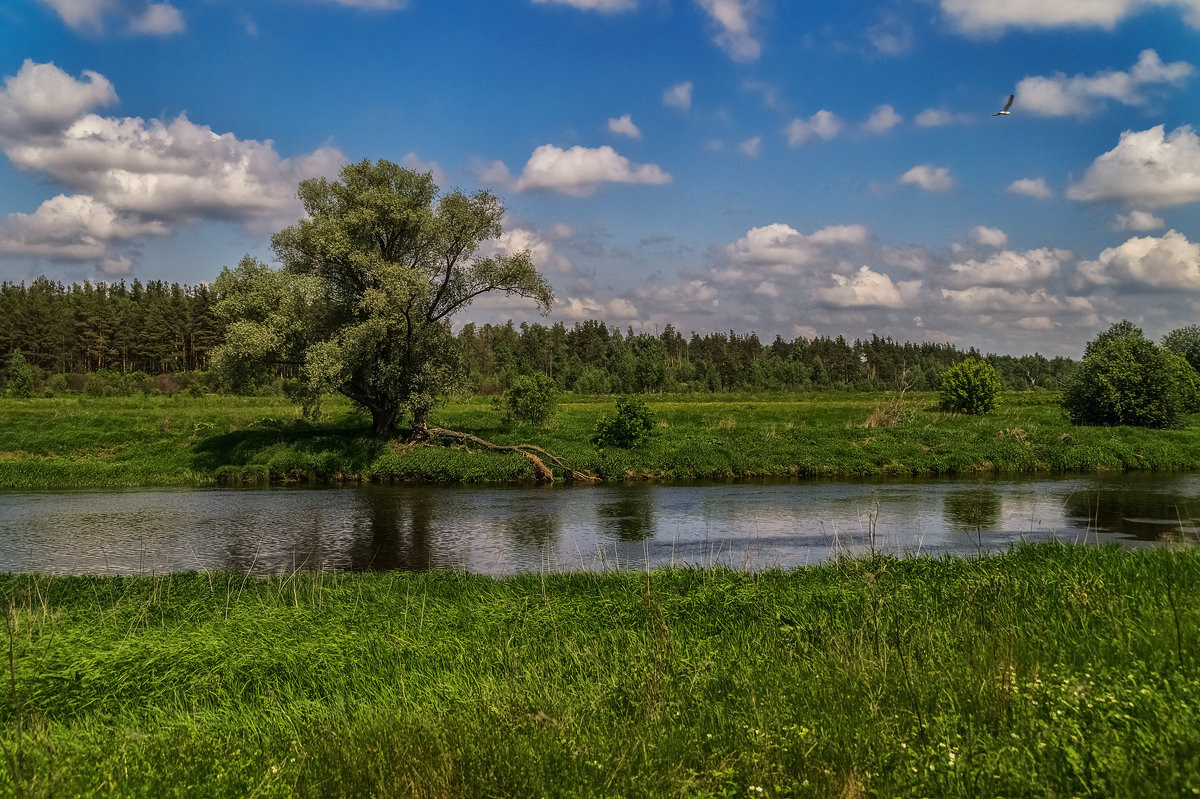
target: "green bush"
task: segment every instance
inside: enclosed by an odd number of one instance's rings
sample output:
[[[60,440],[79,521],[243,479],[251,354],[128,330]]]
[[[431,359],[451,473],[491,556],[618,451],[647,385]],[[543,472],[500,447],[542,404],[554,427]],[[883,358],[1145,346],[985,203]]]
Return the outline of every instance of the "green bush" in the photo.
[[[1161,345],[1165,348],[1184,357],[1195,369],[1200,370],[1200,325],[1191,325],[1168,332],[1161,340]]]
[[[506,421],[528,422],[532,424],[543,424],[553,416],[557,408],[560,391],[553,379],[544,374],[518,375],[501,397],[499,403],[505,414]]]
[[[603,416],[597,423],[592,443],[599,448],[614,447],[629,449],[635,447],[649,437],[656,424],[656,417],[643,400],[636,397],[623,397],[617,400],[616,414]]]
[[[1087,344],[1083,361],[1062,397],[1062,405],[1073,425],[1125,425],[1155,428],[1176,427],[1188,403],[1191,384],[1182,373],[1181,359],[1145,338],[1143,331],[1124,319]]]
[[[9,360],[6,383],[5,383],[8,396],[16,398],[32,398],[34,386],[34,374],[32,366],[27,362],[20,350],[15,349]]]
[[[945,370],[941,377],[940,406],[945,410],[967,414],[981,414],[989,412],[995,407],[1001,388],[1001,381],[994,368],[986,362],[969,358]]]

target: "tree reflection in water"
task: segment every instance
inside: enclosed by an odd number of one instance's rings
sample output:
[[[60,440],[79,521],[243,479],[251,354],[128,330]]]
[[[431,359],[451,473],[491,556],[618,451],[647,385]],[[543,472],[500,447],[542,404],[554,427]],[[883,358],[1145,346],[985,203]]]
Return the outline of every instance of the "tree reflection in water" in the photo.
[[[1200,536],[1200,497],[1114,486],[1103,490],[1074,492],[1065,498],[1063,513],[1066,518],[1074,521],[1087,532],[1098,531],[1119,533],[1143,541],[1156,541],[1181,539],[1195,542]]]

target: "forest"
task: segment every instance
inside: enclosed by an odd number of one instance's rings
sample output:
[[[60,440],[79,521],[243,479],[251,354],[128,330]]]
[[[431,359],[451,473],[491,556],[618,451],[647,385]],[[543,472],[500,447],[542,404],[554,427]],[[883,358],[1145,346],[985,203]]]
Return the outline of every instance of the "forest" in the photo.
[[[1035,355],[983,355],[974,348],[960,349],[949,343],[901,342],[871,334],[849,341],[841,336],[762,341],[756,333],[718,332],[684,334],[671,324],[654,333],[610,326],[602,321],[517,325],[510,321],[504,324],[465,324],[457,334],[473,391],[484,395],[502,392],[517,374],[545,373],[564,390],[587,394],[811,390],[937,390],[942,370],[968,357],[984,358],[995,367],[1008,391],[1061,388],[1079,364],[1070,358]],[[213,310],[217,298],[208,284],[182,285],[159,280],[69,285],[39,277],[30,284],[0,283],[0,368],[5,369],[16,350],[34,367],[41,383],[80,391],[94,374],[91,385],[110,389],[160,375],[195,376],[208,372],[210,351],[222,342],[225,333]],[[281,367],[278,378],[288,379],[287,367]],[[196,384],[191,378],[174,383]]]

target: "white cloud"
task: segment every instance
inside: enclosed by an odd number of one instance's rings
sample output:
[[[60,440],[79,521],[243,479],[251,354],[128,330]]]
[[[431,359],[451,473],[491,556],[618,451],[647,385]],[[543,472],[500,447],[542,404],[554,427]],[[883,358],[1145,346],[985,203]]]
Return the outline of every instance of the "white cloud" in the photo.
[[[960,290],[945,288],[941,290],[942,297],[955,311],[968,314],[1010,312],[1027,313],[1055,313],[1063,307],[1063,302],[1043,288],[1026,291],[990,286],[973,286]]]
[[[793,147],[801,146],[814,138],[829,140],[837,136],[841,129],[843,123],[834,113],[827,110],[820,110],[807,120],[796,118],[788,126],[786,132],[789,145]]]
[[[1007,243],[1007,236],[1002,230],[983,226],[976,226],[971,232],[971,237],[978,243],[982,245],[997,248],[1004,248]]]
[[[1161,86],[1181,86],[1196,70],[1184,60],[1165,65],[1152,48],[1141,52],[1137,63],[1127,72],[1108,70],[1091,76],[1077,75],[1068,77],[1061,72],[1049,77],[1038,76],[1026,77],[1017,84],[1015,106],[1020,111],[1042,116],[1068,116],[1089,117],[1099,112],[1109,100],[1132,106],[1144,106],[1148,100],[1146,90]]]
[[[592,297],[577,298],[573,297],[568,297],[565,302],[558,303],[554,310],[554,314],[569,320],[583,320],[587,319],[602,320],[633,320],[638,318],[639,314],[635,305],[627,299],[615,298],[607,302],[601,302]]]
[[[949,173],[949,169],[945,167],[936,167],[927,164],[915,166],[899,177],[902,184],[910,184],[918,186],[924,190],[932,192],[946,192],[952,190],[955,186],[955,181]]]
[[[1016,325],[1021,328],[1032,331],[1046,331],[1053,330],[1055,325],[1049,316],[1037,316],[1023,317],[1017,320]]]
[[[867,38],[878,53],[888,56],[898,56],[906,54],[912,50],[914,41],[914,34],[911,26],[906,22],[893,14],[885,16],[876,24],[866,31]]]
[[[819,299],[827,305],[840,308],[856,308],[873,307],[896,308],[904,307],[904,301],[898,288],[886,274],[877,273],[864,264],[851,278],[836,274],[831,276],[835,284],[833,287],[821,289],[817,292]]]
[[[1080,263],[1079,274],[1090,282],[1099,285],[1126,285],[1151,289],[1195,291],[1200,292],[1200,243],[1189,242],[1184,235],[1174,230],[1170,230],[1161,237],[1135,237],[1114,248],[1105,249],[1096,260]]]
[[[1042,199],[1050,197],[1053,193],[1047,184],[1044,178],[1039,177],[1035,179],[1029,178],[1021,179],[1017,180],[1010,184],[1006,191],[1015,194],[1035,198]]]
[[[761,56],[761,46],[751,30],[751,22],[757,11],[757,0],[696,0],[697,4],[706,12],[717,25],[718,31],[714,38],[715,43],[723,49],[734,61],[755,61]]]
[[[574,267],[571,261],[556,250],[555,243],[575,238],[575,231],[570,226],[560,223],[543,232],[520,227],[505,228],[499,237],[487,241],[479,248],[479,253],[483,258],[496,254],[511,254],[528,250],[533,261],[542,271],[550,271],[561,274],[570,274],[574,272]]]
[[[294,197],[297,183],[305,177],[333,174],[345,159],[338,151],[327,147],[297,158],[280,158],[269,141],[241,140],[231,133],[218,134],[181,116],[169,122],[129,117],[104,117],[88,112],[90,107],[115,103],[116,95],[108,81],[96,73],[84,73],[86,80],[75,80],[51,64],[34,65],[28,61],[0,92],[0,148],[17,169],[42,173],[76,196],[51,200],[32,215],[13,215],[8,219],[9,249],[45,239],[43,221],[56,218],[76,234],[80,244],[121,241],[133,236],[167,235],[175,225],[220,220],[272,228],[298,219],[301,209]],[[64,253],[69,249],[61,237],[56,242]]]
[[[996,253],[982,261],[972,259],[965,262],[950,264],[950,279],[956,286],[988,286],[1029,285],[1042,282],[1059,274],[1062,260],[1070,253],[1043,248],[1020,253],[1006,250]]]
[[[915,118],[916,124],[921,127],[938,127],[969,122],[972,118],[969,114],[953,112],[944,108],[922,110]]]
[[[663,283],[653,282],[644,284],[634,290],[633,295],[644,307],[654,307],[658,312],[670,315],[674,314],[676,319],[683,315],[692,313],[707,314],[717,309],[720,303],[718,290],[705,281],[698,279],[691,279],[684,283],[667,285]]]
[[[1112,225],[1118,230],[1139,231],[1146,231],[1159,229],[1165,226],[1165,220],[1147,211],[1134,210],[1127,214],[1116,214]]]
[[[795,274],[798,267],[814,264],[828,259],[828,250],[839,245],[857,246],[866,243],[869,237],[867,229],[861,225],[834,226],[821,229],[809,235],[802,234],[786,224],[776,223],[750,229],[745,236],[725,247],[724,253],[728,261],[736,267],[725,275],[735,281],[744,279],[746,273],[737,267],[745,266],[766,267],[769,274]]]
[[[130,21],[130,32],[148,35],[167,35],[183,32],[186,28],[181,10],[165,3],[148,5],[143,13]]]
[[[885,104],[877,107],[862,127],[869,132],[879,134],[887,132],[903,121],[902,117],[897,113],[891,105]]]
[[[993,0],[941,0],[941,8],[960,32],[970,35],[993,35],[1001,33],[1009,28],[1042,29],[1061,27],[1096,27],[1110,30],[1127,17],[1144,9],[1159,6],[1173,6],[1183,9],[1193,26],[1200,24],[1200,9],[1195,0],[1007,0],[1000,2]]]
[[[608,127],[609,131],[617,134],[627,136],[636,139],[641,139],[642,135],[641,131],[633,122],[631,118],[631,114],[626,114],[618,118],[610,118],[608,121]]]
[[[749,157],[758,157],[761,150],[762,136],[756,136],[739,143],[738,148],[741,153]]]
[[[5,78],[5,88],[0,93],[0,138],[19,138],[27,134],[50,133],[75,120],[92,108],[115,104],[118,99],[112,84],[102,75],[88,69],[83,72],[84,80],[75,80],[52,63],[37,64],[27,58],[15,76]]]
[[[636,7],[636,0],[533,0],[534,4],[554,4],[571,6],[578,9],[596,11],[604,13],[611,13],[629,10]]]
[[[694,86],[690,80],[679,84],[674,85],[665,89],[662,96],[664,105],[675,108],[682,111],[687,111],[691,108],[693,91]]]
[[[546,190],[577,197],[590,196],[605,183],[620,183],[650,185],[664,185],[672,182],[672,177],[655,164],[636,165],[610,147],[586,148],[578,145],[566,150],[547,143],[537,148],[531,156],[519,177],[513,180],[505,166],[499,161],[480,172],[481,179],[487,177],[492,182],[511,184],[516,191],[531,191]]]
[[[168,35],[181,32],[185,29],[183,16],[179,9],[167,3],[147,3],[134,0],[41,0],[54,10],[66,25],[77,32],[98,35],[104,33],[106,20],[117,19],[123,22],[127,33],[145,35]]]
[[[1067,197],[1083,201],[1115,201],[1150,209],[1200,201],[1200,139],[1190,127],[1182,126],[1166,136],[1162,124],[1145,131],[1123,131],[1116,147],[1095,159],[1086,171],[1082,180],[1068,188]]]

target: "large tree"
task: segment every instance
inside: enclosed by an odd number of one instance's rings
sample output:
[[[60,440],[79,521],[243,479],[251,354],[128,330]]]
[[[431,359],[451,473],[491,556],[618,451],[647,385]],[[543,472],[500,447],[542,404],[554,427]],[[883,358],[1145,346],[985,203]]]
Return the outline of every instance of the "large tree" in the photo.
[[[337,181],[314,179],[301,181],[298,193],[307,217],[272,236],[272,248],[282,267],[277,270],[248,257],[234,270],[224,269],[215,284],[216,311],[227,323],[226,341],[213,354],[213,365],[236,383],[284,367],[294,370],[305,396],[311,400],[325,390],[343,394],[370,414],[375,435],[391,437],[406,414],[411,414],[413,438],[425,435],[427,414],[438,398],[458,387],[463,375],[457,344],[450,330],[450,318],[481,294],[498,291],[533,299],[545,313],[553,301],[552,289],[536,269],[528,251],[480,256],[481,246],[500,235],[504,208],[496,197],[484,189],[468,196],[457,190],[440,195],[431,174],[415,172],[384,160],[344,166]]]

